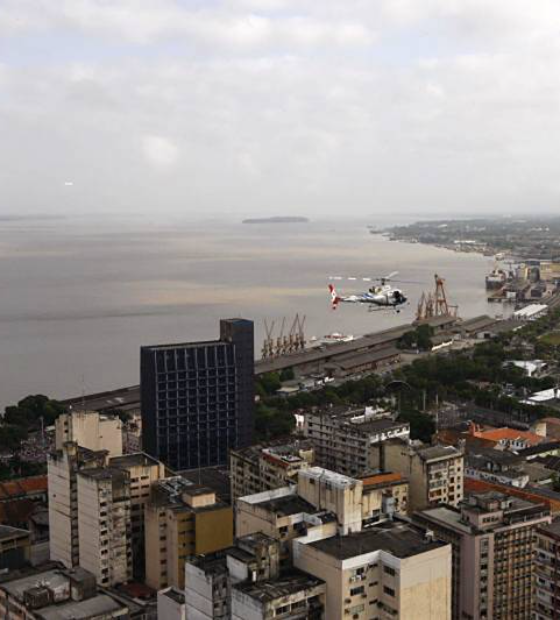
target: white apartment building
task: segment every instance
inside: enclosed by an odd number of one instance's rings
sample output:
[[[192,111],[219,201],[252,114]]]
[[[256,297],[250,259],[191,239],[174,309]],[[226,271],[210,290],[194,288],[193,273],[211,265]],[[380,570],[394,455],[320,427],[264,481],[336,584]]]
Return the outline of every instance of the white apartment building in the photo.
[[[316,452],[316,463],[325,468],[351,476],[357,476],[380,467],[380,448],[385,441],[397,438],[408,439],[410,435],[410,425],[406,422],[399,422],[388,412],[368,407],[364,409],[354,410],[331,408],[304,414],[303,435],[313,442]]]
[[[295,567],[326,582],[326,611],[325,620],[368,620],[372,618],[410,620],[451,620],[451,600],[452,566],[451,545],[435,541],[424,530],[401,521],[396,520],[381,523],[369,529],[343,536],[315,540],[311,537],[295,539],[293,554]]]
[[[132,579],[131,505],[129,476],[127,472],[113,467],[82,469],[77,475],[78,506],[79,565],[93,574],[99,585],[108,587],[128,582]]]
[[[50,545],[50,559],[62,562],[68,569],[77,566],[79,562],[78,508],[77,474],[79,470],[90,467],[94,468],[106,465],[107,451],[94,451],[80,447],[74,442],[68,442],[60,449],[48,455],[48,485],[49,507]]]
[[[426,446],[418,442],[408,442],[400,440],[396,440],[383,443],[382,455],[384,467],[388,470],[401,473],[409,479],[409,491],[408,504],[409,514],[442,503],[457,507],[463,498],[464,462],[464,457],[461,451],[451,446],[438,445],[434,446]]]

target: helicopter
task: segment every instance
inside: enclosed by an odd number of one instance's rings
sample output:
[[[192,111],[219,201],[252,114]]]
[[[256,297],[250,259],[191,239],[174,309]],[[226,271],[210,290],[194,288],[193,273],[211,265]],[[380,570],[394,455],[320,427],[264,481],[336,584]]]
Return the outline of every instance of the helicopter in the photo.
[[[402,290],[392,287],[390,283],[398,273],[396,271],[380,278],[364,278],[350,277],[345,279],[352,281],[379,282],[379,285],[373,285],[365,292],[344,296],[340,296],[337,292],[333,284],[329,284],[329,289],[331,296],[331,306],[334,311],[340,303],[350,303],[367,304],[370,311],[392,308],[399,314],[401,306],[407,302],[407,298]],[[343,280],[345,278],[341,276],[331,276],[330,280]]]

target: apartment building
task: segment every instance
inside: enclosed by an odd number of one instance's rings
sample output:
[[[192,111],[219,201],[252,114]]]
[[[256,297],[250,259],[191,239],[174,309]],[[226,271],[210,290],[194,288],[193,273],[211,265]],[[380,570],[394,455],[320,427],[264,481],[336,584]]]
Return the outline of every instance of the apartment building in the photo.
[[[144,544],[145,540],[144,527],[144,510],[149,501],[151,484],[165,478],[165,466],[161,463],[143,452],[132,454],[128,454],[110,459],[110,466],[127,472],[130,483],[130,502],[131,538],[133,569],[134,579],[143,580],[145,571],[145,561]]]
[[[384,472],[361,477],[362,487],[362,520],[364,526],[382,519],[387,516],[394,515],[406,516],[408,511],[408,500],[409,486],[407,478],[400,473]]]
[[[128,472],[113,467],[83,468],[77,474],[79,554],[79,565],[94,575],[101,586],[109,587],[127,582],[132,579],[132,557],[130,477]]]
[[[316,451],[316,463],[325,468],[351,476],[357,476],[382,466],[380,459],[380,447],[387,440],[397,438],[408,439],[410,435],[410,425],[405,422],[397,422],[389,412],[368,407],[364,409],[352,410],[333,407],[304,414],[303,433],[306,438],[312,441]]]
[[[272,582],[249,582],[235,585],[231,591],[231,620],[268,620],[272,618],[282,618],[288,620],[306,619],[311,620],[321,620],[325,618],[325,599],[326,585],[322,580],[307,574],[297,571],[293,571],[289,574],[280,576]]]
[[[215,492],[207,488],[195,485],[184,478],[177,476],[155,482],[151,489],[150,499],[145,509],[145,551],[146,555],[145,578],[146,584],[157,590],[171,586],[182,589],[184,585],[184,567],[186,558],[192,555],[206,554],[231,546],[233,539],[233,514],[231,506],[217,500]]]
[[[261,533],[250,535],[238,538],[233,546],[223,551],[188,559],[185,569],[185,592],[187,617],[202,620],[262,620],[276,617],[288,620],[304,619],[317,620],[324,618],[324,607],[326,587],[324,581],[292,568],[280,573],[280,542]]]
[[[242,449],[230,451],[231,498],[234,500],[239,497],[282,487],[297,482],[297,473],[313,464],[315,458],[313,444],[309,441],[294,441],[293,443],[287,444],[257,445]]]
[[[107,450],[111,457],[122,455],[123,451],[122,422],[118,417],[101,414],[95,411],[73,411],[60,415],[55,422],[55,448],[60,450],[66,442],[75,442],[81,447],[94,451]]]
[[[382,459],[384,468],[390,471],[401,473],[409,479],[409,490],[408,505],[409,513],[440,504],[458,506],[463,498],[464,458],[462,451],[452,446],[426,446],[418,442],[410,442],[398,440],[384,442],[382,449]]]
[[[533,588],[535,565],[536,532],[541,526],[550,523],[550,512],[544,505],[533,503],[497,492],[470,495],[468,499],[462,502],[459,509],[443,506],[427,509],[414,515],[414,522],[430,529],[438,539],[451,543],[453,550],[453,620],[518,620],[530,618],[535,600]]]
[[[50,542],[50,560],[61,561],[68,569],[77,566],[79,562],[78,507],[77,473],[82,469],[100,467],[105,465],[107,461],[107,451],[94,451],[81,447],[75,442],[66,442],[61,449],[56,450],[48,455],[48,479]]]
[[[428,532],[398,519],[381,523],[359,532],[317,540],[310,536],[294,540],[294,563],[297,568],[326,582],[326,620],[363,619],[377,618],[451,620],[451,546],[433,539]]]
[[[539,527],[536,532],[535,581],[534,611],[533,620],[554,620],[560,617],[560,597],[558,593],[560,589],[560,575],[558,569],[560,562],[560,520],[556,519],[550,523]]]
[[[374,476],[359,480],[318,467],[312,467],[299,471],[297,484],[240,498],[236,502],[235,512],[236,520],[236,533],[240,536],[261,532],[280,542],[282,567],[290,566],[292,562],[292,541],[303,536],[312,536],[320,538],[360,531],[364,525],[370,525],[398,512],[406,509],[407,482],[401,476],[390,474]]]

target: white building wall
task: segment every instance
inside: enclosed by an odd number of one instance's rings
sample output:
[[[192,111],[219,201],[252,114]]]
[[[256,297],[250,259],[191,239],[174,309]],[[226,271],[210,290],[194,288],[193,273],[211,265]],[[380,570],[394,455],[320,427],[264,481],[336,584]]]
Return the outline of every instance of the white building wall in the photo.
[[[72,479],[71,466],[66,458],[56,459],[49,457],[48,464],[48,484],[50,539],[50,559],[54,561],[60,561],[68,568],[72,568],[78,562],[78,532],[76,484]]]
[[[55,422],[56,448],[60,450],[66,441],[74,441],[80,446],[94,451],[107,450],[111,457],[123,455],[122,423],[119,418],[105,417],[96,412],[73,412],[66,414],[61,414]]]
[[[187,620],[186,611],[184,602],[181,603],[167,594],[171,591],[182,594],[180,591],[173,588],[167,588],[167,589],[159,591],[157,595],[157,616],[158,620]]]

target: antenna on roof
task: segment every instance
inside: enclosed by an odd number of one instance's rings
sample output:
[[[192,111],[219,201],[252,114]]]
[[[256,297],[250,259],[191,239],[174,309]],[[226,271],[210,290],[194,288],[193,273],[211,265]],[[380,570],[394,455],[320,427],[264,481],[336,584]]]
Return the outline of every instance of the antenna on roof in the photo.
[[[86,404],[85,387],[85,376],[86,375],[82,374],[82,410],[85,415],[86,411],[86,407],[85,402]]]

